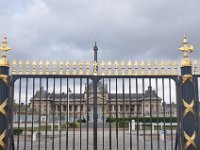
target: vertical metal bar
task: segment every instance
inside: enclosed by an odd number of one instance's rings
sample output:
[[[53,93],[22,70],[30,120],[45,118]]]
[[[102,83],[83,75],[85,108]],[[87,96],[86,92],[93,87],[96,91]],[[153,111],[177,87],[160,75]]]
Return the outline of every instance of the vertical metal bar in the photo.
[[[170,132],[171,136],[171,149],[173,149],[173,134],[172,121],[172,103],[171,90],[171,80],[169,77],[169,93],[170,107],[170,126],[171,134]]]
[[[93,84],[94,82],[93,87],[93,92],[94,96],[93,94],[94,99],[93,104],[94,102],[93,107],[93,143],[94,141],[93,145],[93,148],[96,150],[97,150],[97,143],[98,145],[97,140],[97,108],[98,110],[97,105],[97,90],[98,78],[95,76],[93,79]]]
[[[165,87],[164,82],[164,78],[162,78],[162,86],[163,100],[163,110],[164,124],[164,149],[166,150],[166,123],[165,125],[166,122],[165,117],[166,119],[165,112],[166,114],[165,107],[165,93],[164,95],[165,91],[164,93],[165,88],[164,85]]]
[[[89,149],[89,78],[87,78],[87,150]]]
[[[10,150],[14,150],[15,148],[14,142],[13,127],[13,118],[14,114],[13,112],[14,96],[14,82],[11,81],[10,83],[9,96],[9,101],[10,99],[8,107],[10,107],[9,118],[8,122],[9,126],[9,130],[8,141],[8,149]]]
[[[33,150],[33,139],[34,125],[34,120],[35,106],[35,78],[33,78],[33,87],[32,100],[32,123],[31,127],[32,125],[31,130],[31,150]]]
[[[149,78],[149,88],[150,92],[149,90],[150,94],[150,121],[151,135],[151,150],[153,149],[153,140],[152,133],[153,135],[152,128],[152,96],[151,98],[152,93],[151,80],[151,78]]]
[[[103,94],[102,92],[103,98],[103,106],[102,107],[103,111],[102,109],[103,113],[103,150],[104,150],[105,143],[104,142],[104,128],[105,118],[104,113],[105,115],[104,111],[105,113],[104,107],[105,97],[104,93],[105,93],[104,89],[105,91],[105,87],[104,83],[105,85],[104,81],[104,77],[103,79]],[[107,90],[107,89],[106,88],[106,90]]]
[[[119,130],[118,129],[118,82],[117,84],[118,80],[117,77],[115,83],[116,81],[116,94],[115,92],[116,96],[116,101],[115,99],[116,103],[115,101],[116,105],[116,136],[117,146],[117,150],[118,150],[119,145],[118,140],[119,139],[118,134]]]
[[[75,78],[73,78],[73,104],[74,112],[73,119],[73,123],[75,126]],[[74,125],[73,128],[73,150],[75,150],[75,127]]]
[[[177,150],[177,148],[180,150],[182,150],[182,143],[181,145],[182,141],[182,137],[183,138],[181,134],[181,129],[182,121],[181,117],[182,119],[181,115],[182,109],[180,99],[181,99],[182,85],[180,84],[181,80],[179,79],[180,80],[176,81],[176,92],[174,92],[178,94],[176,95],[177,111],[177,130],[176,137],[175,146],[175,150]]]
[[[144,137],[143,135],[144,141],[143,145],[144,143],[144,150],[146,149],[145,145],[146,147],[146,115],[145,117],[146,113],[145,115],[145,109],[144,111],[145,107],[144,103],[145,105],[144,101],[145,101],[144,95],[145,97],[144,93],[145,89],[144,78],[142,78],[142,94],[143,108],[143,133]]]
[[[82,78],[80,78],[80,150],[82,149],[82,114],[83,110],[82,103]]]
[[[38,150],[40,150],[40,147],[41,143],[40,145],[41,141],[41,85],[42,87],[41,83],[42,85],[42,80],[43,79],[39,78],[39,88],[40,88],[39,92],[40,90],[39,95],[39,131],[38,144]]]
[[[62,110],[61,106],[62,107],[61,103],[62,97],[62,78],[60,78],[60,89],[59,102],[60,107],[59,108],[59,150],[63,149],[61,147],[61,129],[62,131],[61,120],[62,115],[61,108]]]
[[[109,119],[110,117],[109,126],[109,150],[113,149],[112,148],[112,139],[111,126],[111,78],[109,78]]]
[[[48,113],[49,109],[49,105],[48,102],[49,104],[48,99],[48,76],[46,79],[46,121],[45,128],[46,126],[45,131],[45,150],[47,150],[47,143],[48,129],[48,123],[49,115],[48,117],[49,111]]]
[[[129,105],[130,103],[129,108],[130,122],[130,150],[132,150],[132,135],[131,131],[132,127],[132,115],[131,111],[132,101],[131,86],[131,78],[129,78]]]
[[[159,110],[160,112],[158,105],[158,80],[157,76],[155,80],[156,84],[155,82],[156,86],[156,112],[157,116],[155,117],[157,117],[156,122],[157,120],[157,129],[158,127],[157,132],[157,148],[160,149],[160,140],[159,127]]]
[[[139,121],[138,116],[139,118],[138,113],[139,109],[138,96],[138,78],[136,78],[136,97],[137,111],[137,150],[139,150],[139,133],[138,126],[139,126],[138,123]]]
[[[54,150],[55,142],[54,143],[55,129],[55,76],[53,79],[53,108],[52,106],[53,112],[53,116],[52,120],[53,126],[53,130],[52,143],[52,150]]]
[[[26,86],[25,99],[25,124],[23,125],[25,125],[24,129],[25,127],[24,136],[24,150],[26,150],[26,144],[27,138],[26,140],[27,134],[27,106],[28,104],[27,103],[28,99],[27,101],[28,97],[28,78],[26,78]]]
[[[66,114],[67,118],[66,131],[66,150],[68,150],[68,134],[69,120],[69,88],[68,77],[66,81],[67,87],[67,110]]]
[[[19,150],[19,133],[20,135],[19,131],[20,127],[21,113],[21,78],[20,76],[19,83],[19,102],[18,115],[18,130],[17,143],[17,150]]]
[[[122,78],[122,87],[123,95],[122,93],[123,101],[123,150],[125,150],[126,149],[125,144],[125,108],[124,110],[125,104],[125,89],[124,85],[125,87],[124,78]]]

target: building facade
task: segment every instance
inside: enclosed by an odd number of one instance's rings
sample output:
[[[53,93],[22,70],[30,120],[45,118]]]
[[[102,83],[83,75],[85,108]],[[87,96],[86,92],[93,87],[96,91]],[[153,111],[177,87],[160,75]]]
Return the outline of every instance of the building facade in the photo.
[[[136,117],[136,116],[140,117],[144,116],[147,117],[151,115],[156,117],[157,113],[162,112],[162,108],[161,99],[156,93],[150,86],[144,93],[131,94],[131,100],[128,93],[109,93],[108,90],[107,85],[103,85],[100,81],[98,84],[98,89],[97,94],[98,92],[97,103],[98,121],[102,121],[105,120],[109,117],[116,118],[117,115],[119,118]],[[86,86],[83,94],[77,93],[72,93],[69,89],[69,93],[64,93],[58,94],[48,93],[42,88],[35,93],[34,98],[30,98],[30,110],[34,110],[34,114],[40,114],[43,116],[52,116],[53,114],[56,116],[61,114],[62,120],[66,120],[67,116],[69,119],[69,121],[78,120],[83,118],[89,121],[93,121],[93,83],[91,82],[88,87]],[[151,108],[151,113],[150,111]]]

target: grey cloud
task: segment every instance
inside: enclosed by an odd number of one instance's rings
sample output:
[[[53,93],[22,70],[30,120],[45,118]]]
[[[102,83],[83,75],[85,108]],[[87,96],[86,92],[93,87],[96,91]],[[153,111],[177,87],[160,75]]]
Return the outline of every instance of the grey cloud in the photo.
[[[107,60],[122,59],[141,60],[166,59],[176,59],[180,60],[183,55],[176,49],[182,45],[183,33],[187,33],[189,43],[194,45],[195,51],[190,57],[199,59],[199,32],[198,28],[200,25],[199,1],[175,0],[176,1],[160,0],[151,1],[143,0],[139,0],[133,1],[129,0],[123,1],[109,0],[94,1],[90,0],[80,1],[60,0],[59,2],[55,0],[31,0],[27,2],[26,1],[3,1],[3,5],[0,5],[0,17],[2,21],[0,23],[0,34],[7,33],[10,48],[11,46],[14,50],[8,54],[10,59],[47,59],[51,60],[81,59],[85,60],[93,58],[92,48],[96,38],[99,49],[99,60],[103,59]]]

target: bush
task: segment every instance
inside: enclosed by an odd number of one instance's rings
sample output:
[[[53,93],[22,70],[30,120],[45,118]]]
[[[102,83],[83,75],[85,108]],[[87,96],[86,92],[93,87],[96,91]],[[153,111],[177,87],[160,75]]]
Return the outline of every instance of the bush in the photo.
[[[117,120],[115,118],[109,117],[106,119],[106,122],[115,122]]]
[[[135,120],[137,122],[144,122],[148,123],[152,121],[152,122],[156,123],[157,122],[169,122],[167,123],[172,122],[177,122],[177,118],[175,117],[169,118],[171,117],[165,117],[167,118],[161,117],[156,118],[158,117],[151,117],[153,118],[147,117],[143,117],[145,118],[141,117],[136,118],[138,117],[133,117],[131,118],[118,118],[118,122],[122,122],[123,120],[126,121],[130,122],[130,120]],[[117,119],[116,118],[108,117],[106,120],[106,122],[116,122]]]
[[[125,121],[121,121],[117,124],[119,124],[119,128],[128,128],[129,126],[129,122],[124,120]]]
[[[80,127],[80,123],[78,122],[73,123],[75,122],[68,122],[68,128],[79,128]],[[67,126],[67,123],[63,123],[65,124],[62,124],[61,128],[63,129],[64,127],[64,130]]]
[[[22,134],[23,130],[24,129],[19,128],[18,130],[18,128],[14,128],[13,131],[14,136],[15,135],[19,135]]]
[[[86,119],[84,118],[82,119],[80,121],[80,119],[76,122],[79,122],[86,123]]]

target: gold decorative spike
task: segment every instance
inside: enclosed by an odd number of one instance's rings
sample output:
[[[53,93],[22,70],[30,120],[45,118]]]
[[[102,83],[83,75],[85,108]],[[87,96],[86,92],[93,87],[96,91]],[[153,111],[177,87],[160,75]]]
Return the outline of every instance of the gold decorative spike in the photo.
[[[177,61],[174,61],[174,65],[173,63],[174,69],[174,75],[178,75],[178,65]]]
[[[18,74],[22,75],[21,74],[23,73],[22,66],[23,68],[23,63],[21,59],[18,64],[19,66],[19,70]]]
[[[147,63],[148,73],[148,75],[152,75],[151,66],[151,62],[150,59]]]
[[[165,64],[164,60],[162,60],[160,65],[161,67],[161,75],[165,75]]]
[[[74,61],[73,62],[72,67],[73,65],[73,70],[72,74],[75,75],[76,75],[76,70],[77,64],[76,60]]]
[[[8,103],[8,99],[6,99],[0,106],[0,113],[4,115],[4,117],[7,117],[7,114],[5,108],[6,107]]]
[[[88,59],[86,62],[86,75],[90,75],[90,61]]]
[[[134,63],[135,71],[135,75],[138,75],[138,64],[137,59]]]
[[[142,61],[140,65],[141,67],[141,75],[145,75],[145,64],[143,60]]]
[[[124,75],[125,75],[125,66],[126,64],[124,60],[122,60],[121,65],[121,74]]]
[[[153,74],[158,75],[158,67],[159,65],[157,60],[156,59],[154,63],[155,69],[154,67],[155,73]]]
[[[127,64],[128,68],[128,75],[132,75],[132,69],[131,71],[132,65],[131,60],[129,60]]]
[[[9,62],[7,58],[7,54],[6,56],[7,51],[11,50],[12,49],[8,47],[7,44],[7,38],[5,34],[4,35],[2,43],[2,46],[1,44],[0,49],[2,52],[2,56],[0,60],[0,66],[4,66],[9,67]]]
[[[95,61],[94,60],[93,67],[93,73],[95,76],[98,75],[98,63]]]
[[[66,62],[66,75],[70,75],[70,63],[68,59]]]
[[[108,69],[108,75],[112,75],[112,63],[110,59],[107,63]]]
[[[189,104],[183,99],[182,99],[184,107],[185,107],[184,114],[184,118],[190,111],[194,116],[194,108],[193,110],[194,104],[194,100],[191,100],[193,101]]]
[[[53,69],[52,74],[55,75],[56,73],[57,62],[54,60],[52,63]]]
[[[43,73],[43,68],[44,64],[42,60],[39,62],[39,74],[42,75]]]
[[[118,75],[118,61],[116,59],[114,63],[115,69],[115,75]]]
[[[183,85],[187,80],[190,80],[191,83],[193,83],[193,76],[189,74],[184,74],[186,75],[182,75],[182,81]]]
[[[83,75],[83,62],[84,61],[80,60],[79,65],[79,75]]]
[[[184,66],[192,66],[192,62],[193,61],[189,60],[188,56],[188,52],[192,53],[194,51],[194,47],[192,45],[188,45],[186,35],[184,34],[183,46],[180,48],[177,49],[181,51],[182,51],[184,55],[184,57],[181,62],[181,65]]]
[[[63,75],[63,68],[64,64],[62,60],[59,62],[59,74],[62,75]]]
[[[186,150],[190,147],[191,144],[196,150],[195,137],[196,139],[196,132],[194,131],[193,135],[190,137],[184,130],[184,137],[187,141],[184,148]]]
[[[49,75],[50,74],[49,70],[50,62],[47,60],[45,64],[46,68],[46,75]]]
[[[4,137],[5,138],[7,134],[7,130],[3,130],[5,131],[1,134],[0,135],[0,147],[1,147],[5,150],[6,150],[6,145],[4,141]]]
[[[35,75],[36,75],[36,69],[37,63],[35,59],[32,64],[32,68],[33,66],[32,70],[32,74]]]
[[[197,75],[198,73],[198,61],[196,60],[194,60],[194,74]]]
[[[29,71],[29,67],[30,63],[29,60],[26,60],[25,64],[26,68],[25,74],[29,75],[27,74],[31,73]]]
[[[16,68],[17,64],[16,60],[13,60],[12,65],[12,74],[15,75],[16,73]]]
[[[168,62],[168,75],[172,75],[172,69],[171,71],[172,64],[170,60]]]
[[[102,73],[100,74],[105,75],[105,62],[103,60],[101,63],[101,71]]]
[[[1,78],[3,82],[8,86],[9,84],[9,79],[8,75],[5,75],[1,74],[0,76],[0,80]]]

